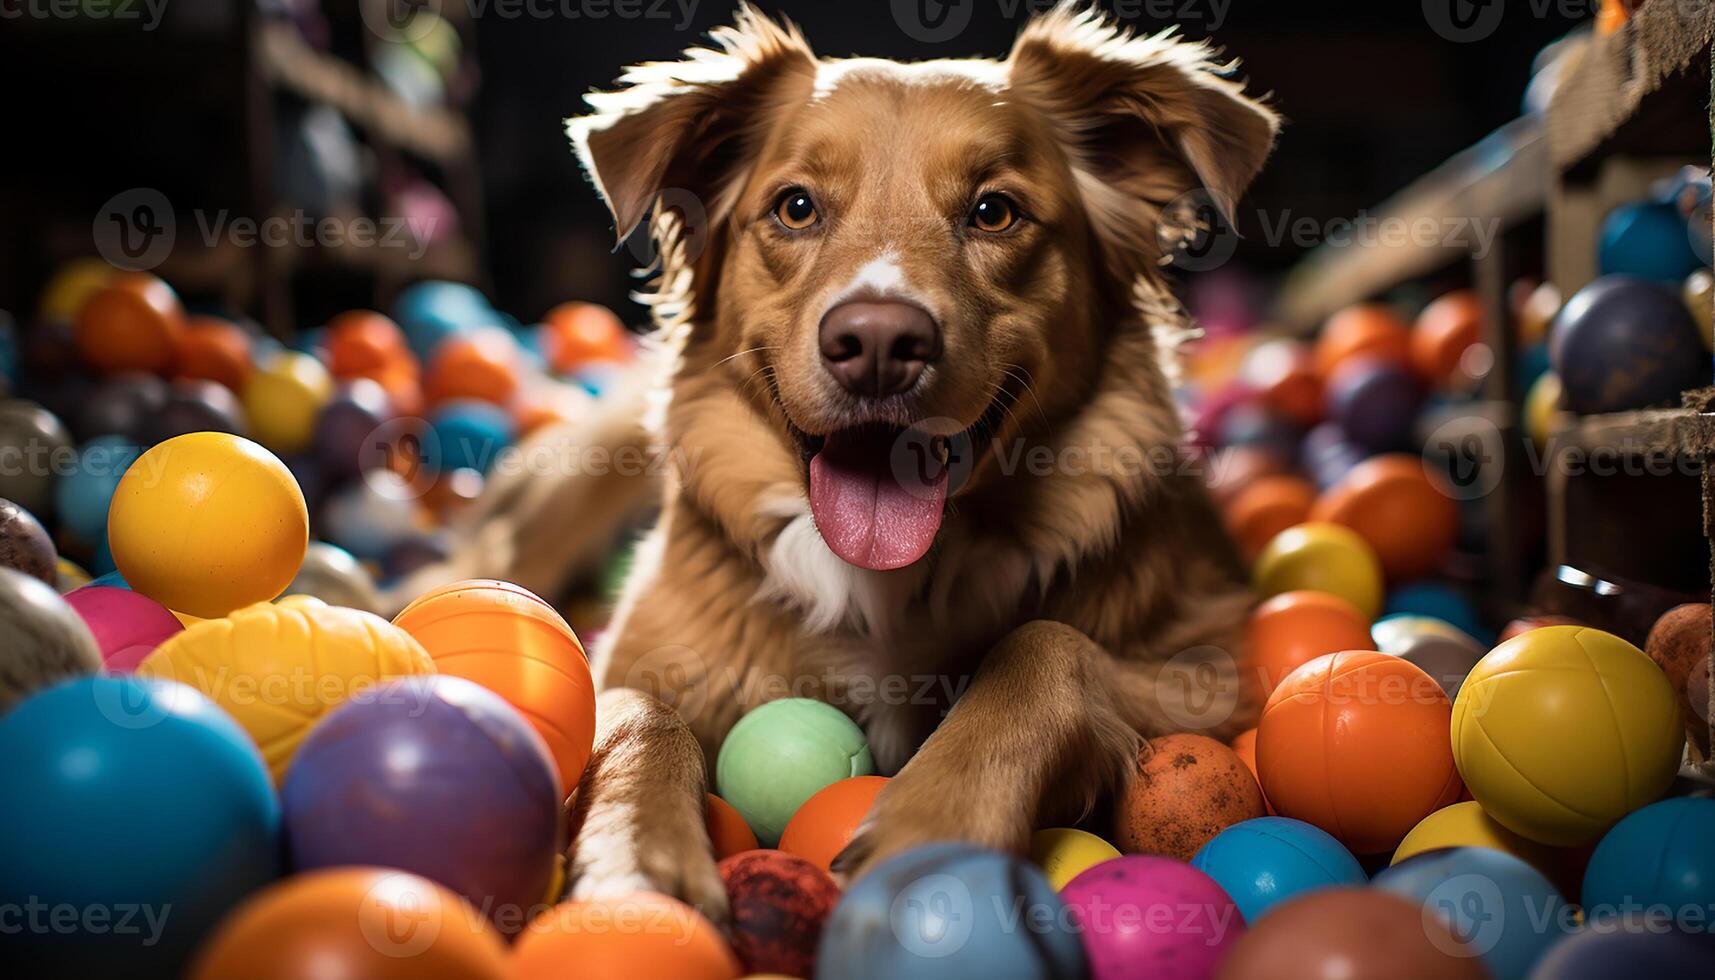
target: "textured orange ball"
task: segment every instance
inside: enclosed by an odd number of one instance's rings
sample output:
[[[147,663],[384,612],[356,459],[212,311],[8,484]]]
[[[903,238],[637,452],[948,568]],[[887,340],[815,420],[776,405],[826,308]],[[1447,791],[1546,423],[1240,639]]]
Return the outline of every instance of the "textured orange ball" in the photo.
[[[463,399],[479,400],[502,406],[507,405],[520,388],[517,343],[503,329],[489,328],[444,341],[430,360],[423,379],[424,393],[430,404]]]
[[[1316,370],[1325,382],[1339,365],[1355,357],[1366,356],[1380,357],[1400,365],[1409,365],[1411,361],[1411,328],[1391,307],[1380,304],[1364,304],[1346,308],[1329,318],[1319,336],[1314,353]]]
[[[1253,562],[1271,540],[1282,531],[1308,520],[1317,497],[1316,488],[1307,481],[1297,476],[1277,475],[1259,478],[1237,493],[1224,511],[1225,524],[1247,562]]]
[[[468,580],[450,584],[419,597],[398,614],[393,623],[415,638],[429,654],[439,672],[471,680],[501,696],[529,721],[547,744],[556,763],[564,792],[575,789],[589,759],[595,731],[595,691],[584,648],[567,623],[548,603],[519,586],[493,580]]]
[[[868,814],[877,796],[888,782],[887,777],[870,775],[848,778],[833,783],[814,794],[798,808],[782,833],[778,849],[803,858],[826,870],[831,868],[832,861],[849,843],[858,826]]]
[[[666,896],[639,891],[618,899],[562,902],[541,914],[526,929],[512,952],[511,980],[564,980],[573,976],[585,980],[734,980],[742,974],[739,962],[716,928],[691,907]]]
[[[1454,376],[1467,349],[1481,342],[1484,322],[1483,304],[1473,290],[1456,290],[1443,295],[1424,308],[1418,317],[1411,333],[1412,366],[1418,375],[1432,385],[1441,384]]]
[[[324,980],[328,978],[362,978],[366,980],[501,980],[509,974],[504,943],[484,917],[453,892],[417,875],[380,868],[353,867],[301,873],[265,889],[236,908],[202,948],[188,975],[191,980]]]
[[[631,358],[633,351],[632,341],[622,322],[613,312],[600,305],[580,302],[570,302],[556,307],[545,316],[542,328],[542,346],[550,365],[556,373],[567,373],[591,361],[625,361]]]
[[[396,363],[415,364],[415,360],[399,327],[389,318],[374,311],[358,310],[343,313],[329,321],[323,345],[330,372],[340,379],[359,377],[377,379]]]
[[[757,849],[760,843],[740,813],[727,802],[712,793],[706,793],[705,821],[715,856],[719,860],[735,854]]]
[[[1114,842],[1124,853],[1164,855],[1186,862],[1214,836],[1236,823],[1266,815],[1262,793],[1253,774],[1235,750],[1210,737],[1176,733],[1147,741],[1139,752],[1134,774],[1123,795],[1116,799],[1113,816]]]
[[[1358,855],[1391,851],[1427,814],[1457,801],[1462,787],[1453,760],[1450,735],[1452,705],[1439,684],[1426,672],[1403,660],[1373,651],[1350,651],[1323,656],[1288,674],[1267,701],[1258,727],[1257,760],[1264,793],[1280,815],[1307,821],[1330,833]]]
[[[184,331],[178,335],[174,369],[176,377],[214,381],[237,393],[255,370],[250,337],[237,325],[219,318],[198,316],[190,318]]]
[[[167,283],[153,275],[141,272],[129,272],[116,275],[107,285],[94,293],[79,310],[74,326],[74,341],[80,356],[90,366],[106,374],[135,371],[165,375],[171,370],[179,336],[185,328],[185,312],[177,295]]]
[[[1458,535],[1458,511],[1450,489],[1430,476],[1422,460],[1414,455],[1396,453],[1374,457],[1357,464],[1317,501],[1310,514],[1309,520],[1343,525],[1358,533],[1372,547],[1387,579],[1397,583],[1423,577],[1440,570]]]
[[[1367,650],[1373,646],[1369,623],[1354,605],[1339,597],[1325,592],[1291,591],[1274,596],[1259,605],[1252,615],[1247,627],[1247,640],[1252,666],[1259,683],[1261,698],[1267,698],[1287,675],[1302,665],[1327,654],[1350,650]]]

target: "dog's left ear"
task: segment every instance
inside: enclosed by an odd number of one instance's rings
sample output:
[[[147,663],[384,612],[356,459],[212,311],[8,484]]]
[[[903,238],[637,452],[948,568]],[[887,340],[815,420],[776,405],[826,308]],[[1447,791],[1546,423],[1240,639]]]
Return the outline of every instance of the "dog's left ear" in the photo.
[[[1279,125],[1279,116],[1228,78],[1237,64],[1222,64],[1208,44],[1180,41],[1169,32],[1140,38],[1105,20],[1098,12],[1066,3],[1028,25],[1013,48],[1007,64],[1009,90],[1045,115],[1066,149],[1094,226],[1118,271],[1133,275],[1146,271],[1162,257],[1164,237],[1162,208],[1200,185],[1223,215],[1231,219],[1236,202],[1270,153]]]

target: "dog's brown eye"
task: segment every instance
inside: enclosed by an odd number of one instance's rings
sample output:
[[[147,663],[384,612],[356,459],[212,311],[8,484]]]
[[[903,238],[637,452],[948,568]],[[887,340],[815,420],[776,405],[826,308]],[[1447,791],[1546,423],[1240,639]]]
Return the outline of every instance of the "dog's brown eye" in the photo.
[[[776,210],[777,219],[787,228],[793,230],[802,230],[814,224],[818,218],[818,211],[812,198],[804,191],[794,190],[783,196]]]
[[[999,194],[988,194],[981,198],[971,212],[969,223],[974,227],[984,232],[996,233],[1006,231],[1017,222],[1017,210],[1009,199]]]

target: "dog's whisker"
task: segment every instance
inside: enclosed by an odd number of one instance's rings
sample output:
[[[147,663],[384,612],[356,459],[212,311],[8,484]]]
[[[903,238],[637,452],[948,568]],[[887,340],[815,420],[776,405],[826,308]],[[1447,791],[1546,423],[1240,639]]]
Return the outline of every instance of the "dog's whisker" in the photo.
[[[719,367],[730,361],[749,354],[783,349],[778,345],[764,345],[736,352],[723,358],[715,363],[714,367]]]

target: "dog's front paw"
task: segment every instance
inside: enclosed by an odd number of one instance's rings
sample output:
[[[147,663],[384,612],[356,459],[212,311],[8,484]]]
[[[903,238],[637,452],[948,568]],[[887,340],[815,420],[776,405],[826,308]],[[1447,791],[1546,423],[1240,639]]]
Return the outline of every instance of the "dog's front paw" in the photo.
[[[569,897],[575,900],[612,900],[641,890],[664,894],[688,903],[716,924],[725,924],[729,915],[727,895],[719,874],[701,812],[687,815],[670,813],[666,807],[608,806],[592,810],[568,855]]]
[[[833,870],[847,881],[856,880],[878,864],[899,853],[933,842],[961,841],[1008,852],[1021,853],[1027,848],[1030,827],[1027,803],[1008,794],[964,794],[970,787],[954,772],[940,772],[934,763],[921,755],[890,780],[845,849],[833,860]]]

